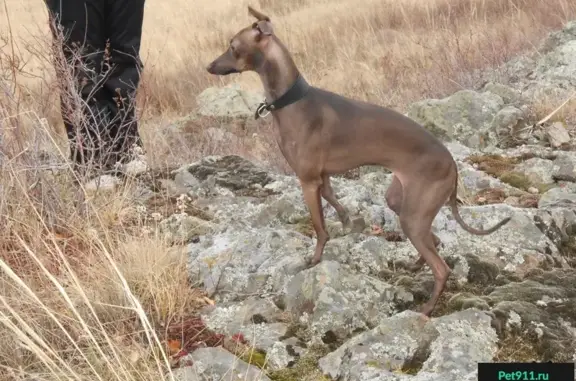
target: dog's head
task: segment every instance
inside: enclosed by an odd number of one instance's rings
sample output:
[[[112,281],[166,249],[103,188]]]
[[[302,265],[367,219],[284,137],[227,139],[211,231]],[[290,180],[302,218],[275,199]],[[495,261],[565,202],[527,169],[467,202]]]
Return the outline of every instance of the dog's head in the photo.
[[[241,73],[247,71],[255,71],[261,66],[264,61],[264,51],[269,43],[273,35],[273,28],[269,17],[248,6],[249,14],[258,19],[252,25],[244,28],[237,33],[230,41],[228,49],[221,55],[208,65],[207,70],[209,73],[217,75],[226,75],[234,73]]]

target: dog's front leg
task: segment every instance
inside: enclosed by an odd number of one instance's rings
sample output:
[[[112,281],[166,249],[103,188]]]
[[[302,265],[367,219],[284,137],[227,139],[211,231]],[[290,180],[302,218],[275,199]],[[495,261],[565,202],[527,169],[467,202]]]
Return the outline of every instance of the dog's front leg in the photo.
[[[314,179],[300,180],[303,193],[304,200],[309,210],[314,230],[315,230],[317,241],[313,258],[310,260],[308,268],[313,267],[321,261],[324,248],[329,239],[329,236],[325,228],[325,223],[321,201],[322,179],[319,177]]]

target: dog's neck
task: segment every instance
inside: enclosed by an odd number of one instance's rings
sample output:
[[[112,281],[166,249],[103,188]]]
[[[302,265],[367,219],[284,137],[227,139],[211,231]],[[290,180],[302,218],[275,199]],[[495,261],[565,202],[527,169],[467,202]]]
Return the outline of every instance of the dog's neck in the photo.
[[[294,83],[300,74],[299,71],[286,47],[274,36],[266,49],[264,61],[259,70],[257,71],[262,82],[268,102],[273,102],[284,94]]]

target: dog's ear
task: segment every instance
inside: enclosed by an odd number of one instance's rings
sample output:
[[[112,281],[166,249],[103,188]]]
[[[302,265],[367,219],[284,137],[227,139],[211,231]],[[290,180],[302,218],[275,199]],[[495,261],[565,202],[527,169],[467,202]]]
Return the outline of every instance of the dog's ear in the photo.
[[[262,35],[269,36],[273,34],[273,29],[272,24],[268,21],[260,21],[253,23],[252,27],[258,30]]]
[[[250,15],[254,17],[258,20],[261,21],[265,21],[269,22],[271,21],[269,17],[251,7],[252,6],[248,6],[248,10]]]

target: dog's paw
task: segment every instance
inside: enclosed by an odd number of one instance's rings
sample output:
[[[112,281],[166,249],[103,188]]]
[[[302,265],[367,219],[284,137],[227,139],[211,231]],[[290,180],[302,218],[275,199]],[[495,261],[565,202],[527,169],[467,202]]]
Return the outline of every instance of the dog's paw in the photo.
[[[321,262],[321,259],[315,259],[314,257],[310,259],[307,262],[305,269],[310,269],[314,267]]]

